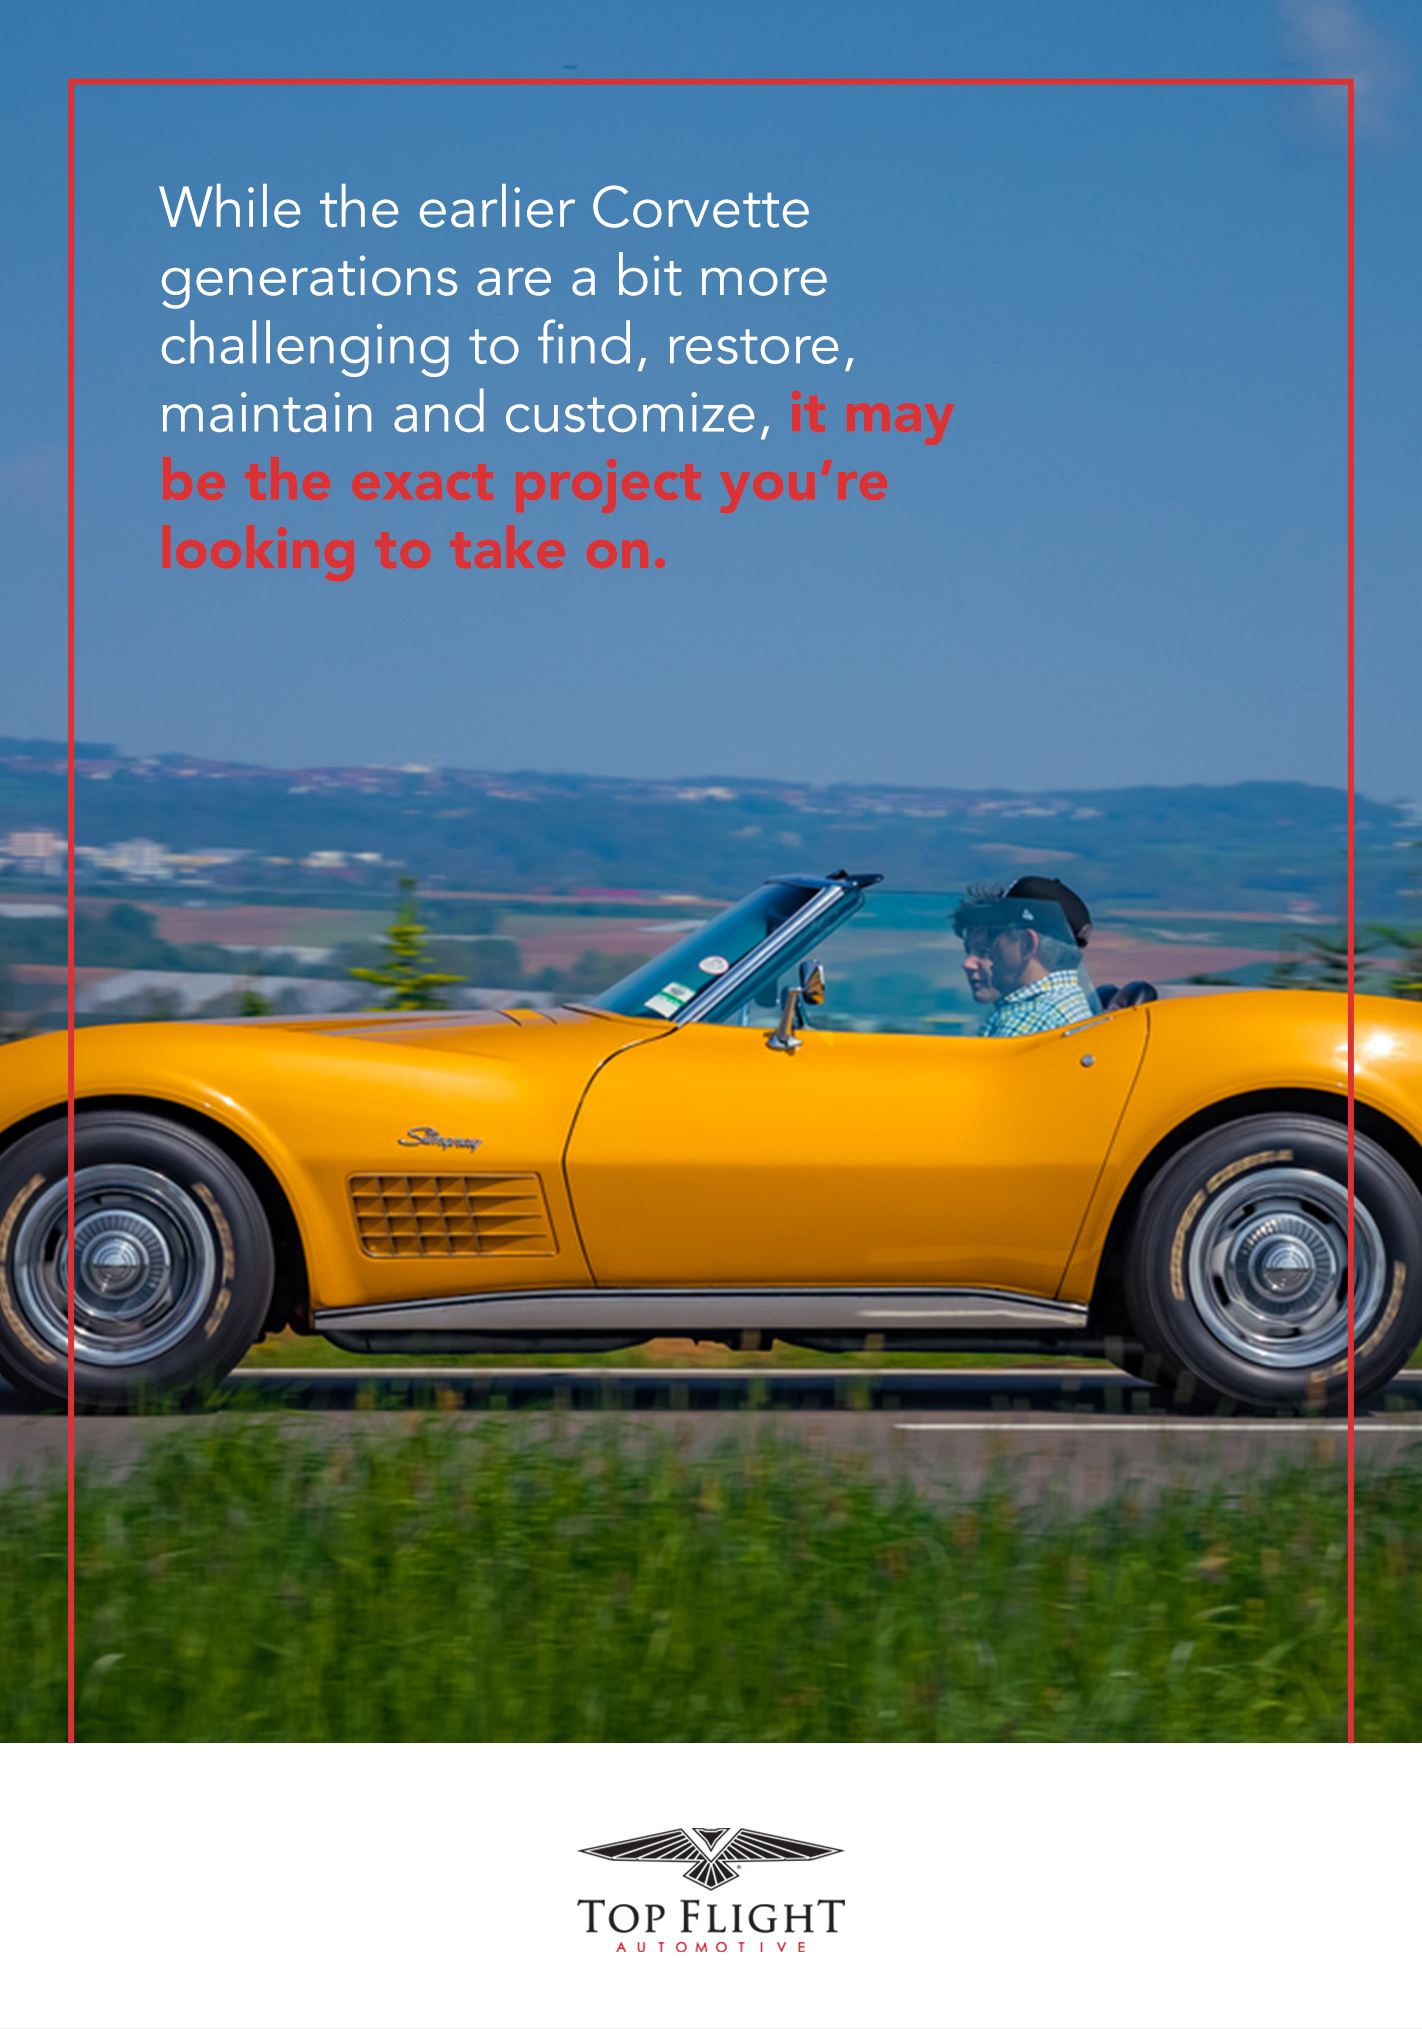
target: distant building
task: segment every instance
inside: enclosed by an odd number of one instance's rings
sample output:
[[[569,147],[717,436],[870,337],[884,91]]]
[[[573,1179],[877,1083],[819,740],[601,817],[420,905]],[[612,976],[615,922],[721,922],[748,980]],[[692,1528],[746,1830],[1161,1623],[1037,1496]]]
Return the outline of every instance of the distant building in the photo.
[[[9,834],[6,841],[6,850],[9,855],[18,858],[48,858],[61,855],[66,851],[67,841],[50,829],[14,831]]]
[[[12,831],[6,838],[4,852],[6,858],[22,873],[56,878],[64,875],[67,852],[67,839],[49,829]]]

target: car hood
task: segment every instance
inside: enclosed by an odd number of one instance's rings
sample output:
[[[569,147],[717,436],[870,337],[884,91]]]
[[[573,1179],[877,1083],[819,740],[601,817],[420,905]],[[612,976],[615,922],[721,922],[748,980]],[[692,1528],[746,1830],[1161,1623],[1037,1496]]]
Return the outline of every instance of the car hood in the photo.
[[[497,1010],[455,1011],[397,1014],[377,1011],[349,1015],[283,1018],[241,1023],[243,1029],[278,1030],[342,1042],[477,1055],[504,1055],[515,1036],[548,1038],[551,1031],[570,1043],[581,1036],[610,1051],[640,1038],[670,1032],[664,1022],[631,1018],[588,1007],[570,1005],[549,1010],[520,1007]]]

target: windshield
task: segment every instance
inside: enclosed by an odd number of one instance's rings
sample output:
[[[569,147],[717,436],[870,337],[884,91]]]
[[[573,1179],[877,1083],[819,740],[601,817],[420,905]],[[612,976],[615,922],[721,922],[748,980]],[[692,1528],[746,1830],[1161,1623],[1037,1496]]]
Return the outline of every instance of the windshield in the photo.
[[[827,977],[824,1003],[802,1005],[800,1020],[810,1029],[954,1036],[1019,1035],[1064,1025],[1100,1007],[1071,930],[1054,902],[1033,902],[1030,922],[999,920],[998,905],[955,894],[843,888],[832,882],[783,880],[769,883],[606,991],[593,1005],[626,1015],[772,1028],[785,986],[800,983],[802,965],[819,963]]]
[[[671,1020],[718,987],[729,972],[782,930],[801,912],[822,899],[830,906],[841,891],[824,882],[784,880],[767,883],[599,996],[591,1005],[620,1014]],[[832,908],[817,908],[811,922],[817,925]],[[753,979],[744,982],[746,993],[752,989]]]

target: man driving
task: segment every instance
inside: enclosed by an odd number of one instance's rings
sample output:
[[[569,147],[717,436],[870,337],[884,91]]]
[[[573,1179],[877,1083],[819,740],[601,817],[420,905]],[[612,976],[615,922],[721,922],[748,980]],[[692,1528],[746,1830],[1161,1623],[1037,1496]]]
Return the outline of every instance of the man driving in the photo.
[[[1079,974],[1079,954],[1089,938],[1091,919],[1082,900],[1061,882],[1028,876],[1006,890],[983,888],[972,890],[955,912],[952,926],[964,943],[964,970],[975,1001],[992,1005],[978,1032],[985,1037],[1014,1037],[1053,1030],[1093,1016],[1096,1011]]]

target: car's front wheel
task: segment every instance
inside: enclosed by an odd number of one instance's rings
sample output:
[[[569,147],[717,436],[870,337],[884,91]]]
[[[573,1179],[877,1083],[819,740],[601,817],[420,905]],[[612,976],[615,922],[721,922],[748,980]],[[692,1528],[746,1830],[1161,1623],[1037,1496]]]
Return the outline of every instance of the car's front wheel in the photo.
[[[0,1158],[0,1370],[25,1392],[58,1401],[66,1400],[69,1282],[74,1284],[75,1394],[80,1407],[101,1408],[190,1395],[225,1374],[260,1334],[272,1295],[275,1255],[265,1215],[252,1185],[225,1153],[186,1127],[139,1112],[82,1112],[76,1120],[73,1231],[70,1227],[66,1122],[52,1120],[22,1138]]]
[[[1347,1397],[1349,1318],[1347,1140],[1345,1128],[1307,1115],[1257,1115],[1207,1132],[1168,1162],[1144,1193],[1125,1272],[1127,1309],[1147,1355],[1141,1370],[1181,1398],[1203,1408],[1225,1399],[1261,1409],[1341,1409]],[[1358,1399],[1380,1388],[1406,1361],[1422,1336],[1422,1197],[1400,1164],[1366,1136],[1354,1136],[1353,1288],[1355,1388]]]

